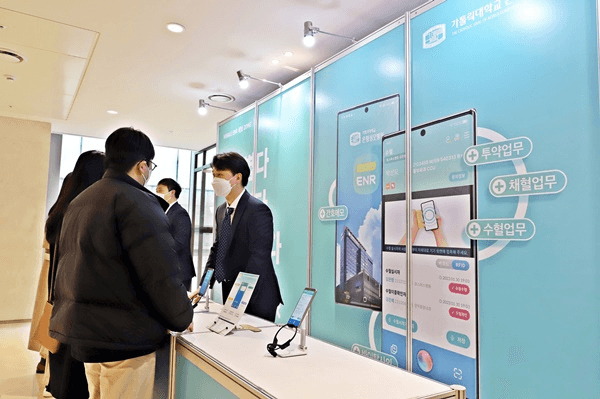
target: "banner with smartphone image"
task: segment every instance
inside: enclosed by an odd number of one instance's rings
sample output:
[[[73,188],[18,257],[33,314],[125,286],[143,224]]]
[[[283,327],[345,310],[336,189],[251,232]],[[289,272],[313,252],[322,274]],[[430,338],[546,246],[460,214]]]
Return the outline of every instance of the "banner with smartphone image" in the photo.
[[[413,210],[419,212],[423,202],[433,200],[448,247],[458,254],[439,253],[433,233],[421,227],[416,234],[412,259],[413,287],[413,372],[447,383],[467,386],[467,398],[596,397],[600,389],[600,371],[598,359],[600,296],[597,274],[599,244],[596,219],[588,219],[584,215],[597,214],[599,148],[598,55],[597,1],[556,0],[447,0],[411,19],[412,98],[411,103],[412,126],[424,125],[475,108],[477,119],[472,121],[477,140],[464,140],[461,131],[443,134],[438,145],[427,148],[434,156],[419,156],[420,131],[413,131]],[[415,164],[436,158],[448,140],[458,146],[471,142],[471,150],[461,153],[472,158],[446,162],[449,170],[427,170],[431,163]],[[388,225],[388,202],[384,200],[385,245],[397,245],[404,233]],[[399,339],[406,330],[389,326],[384,315],[383,352],[392,352],[390,336]],[[444,231],[451,224],[471,228],[468,233],[478,244],[470,246],[466,231]],[[387,257],[400,264],[403,253],[384,251],[384,265]],[[476,165],[477,172],[462,180],[464,169]],[[473,198],[469,192],[449,193],[470,186],[475,189]],[[388,277],[403,280],[405,276],[393,274]],[[404,289],[394,281],[396,293]],[[423,183],[438,180],[432,188]],[[404,226],[404,218],[393,222]],[[459,252],[473,250],[473,256]],[[475,208],[467,206],[475,198]],[[384,270],[404,269],[384,266]],[[389,295],[401,301],[400,295]],[[403,323],[390,317],[390,322]]]
[[[399,96],[395,95],[353,107],[338,113],[337,174],[337,206],[346,206],[349,210],[345,219],[336,221],[336,278],[335,297],[336,303],[351,305],[381,311],[381,227],[380,223],[381,201],[381,137],[399,129]]]
[[[395,356],[400,367],[406,367],[406,240],[411,239],[412,244],[413,318],[413,371],[443,381],[449,370],[461,370],[463,384],[471,390],[475,389],[477,378],[477,313],[476,258],[475,243],[464,232],[470,220],[476,217],[475,184],[475,168],[466,164],[462,157],[466,149],[475,143],[475,110],[470,110],[415,127],[412,131],[412,231],[406,234],[405,139],[403,131],[383,137],[383,248],[382,265],[384,272],[384,295],[382,325],[382,351]]]
[[[317,338],[379,360],[391,360],[381,353],[381,143],[382,135],[400,130],[404,112],[404,98],[399,94],[404,86],[404,27],[398,24],[315,72],[314,158],[313,191],[311,285],[320,291],[311,308],[311,334]]]

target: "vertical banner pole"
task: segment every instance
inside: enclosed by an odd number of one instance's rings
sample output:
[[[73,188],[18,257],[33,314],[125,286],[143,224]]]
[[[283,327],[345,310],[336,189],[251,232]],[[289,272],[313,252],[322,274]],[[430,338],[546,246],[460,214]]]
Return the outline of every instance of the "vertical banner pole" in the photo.
[[[596,36],[597,44],[598,68],[598,76],[599,98],[600,101],[600,0],[596,0],[596,18],[597,38]]]
[[[406,207],[406,313],[406,371],[412,371],[412,322],[413,318],[412,305],[412,276],[411,272],[412,248],[412,243],[411,234],[413,217],[412,216],[412,179],[411,142],[411,69],[410,12],[406,12],[405,17],[405,173]]]
[[[175,393],[176,387],[176,338],[177,338],[175,334],[171,334],[170,339],[170,345],[169,368],[169,373],[168,396],[169,399],[175,399],[176,391]]]
[[[256,185],[257,175],[256,170],[258,166],[257,150],[258,132],[258,102],[254,102],[254,109],[255,113],[254,118],[254,126],[253,149],[252,157],[253,161],[253,167],[251,173],[253,178],[252,191],[253,197],[256,193]]]
[[[314,151],[314,129],[315,107],[315,71],[313,66],[310,71],[310,109],[309,130],[309,165],[308,170],[309,178],[308,201],[308,240],[307,263],[307,286],[312,288],[312,239],[313,225],[312,221],[313,213],[313,185]],[[311,319],[310,314],[305,319],[305,330],[309,336],[311,332]]]

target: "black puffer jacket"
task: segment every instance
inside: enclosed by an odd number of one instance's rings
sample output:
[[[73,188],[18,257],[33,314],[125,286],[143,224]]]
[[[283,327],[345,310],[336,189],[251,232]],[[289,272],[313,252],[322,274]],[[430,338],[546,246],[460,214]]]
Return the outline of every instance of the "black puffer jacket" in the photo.
[[[59,259],[55,290],[55,299],[49,334],[61,342],[99,349],[131,351],[156,349],[169,330],[182,331],[191,323],[193,311],[185,289],[179,278],[175,243],[170,233],[168,221],[163,208],[168,205],[127,175],[108,170],[102,179],[88,188],[72,201],[64,217],[59,244]]]

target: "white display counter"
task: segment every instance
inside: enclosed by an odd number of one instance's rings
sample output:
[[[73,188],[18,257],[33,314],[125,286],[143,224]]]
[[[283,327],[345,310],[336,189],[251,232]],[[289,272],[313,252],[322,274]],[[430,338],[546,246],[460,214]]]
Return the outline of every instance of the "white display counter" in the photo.
[[[235,395],[242,398],[362,398],[435,399],[464,398],[464,390],[457,386],[452,387],[358,355],[346,350],[310,337],[306,338],[307,355],[288,358],[273,357],[266,351],[266,345],[271,342],[278,328],[275,324],[246,314],[240,323],[262,328],[260,332],[245,330],[236,330],[231,334],[223,336],[210,332],[207,328],[218,315],[222,305],[210,303],[210,313],[198,312],[205,304],[200,304],[193,318],[194,332],[173,335],[171,348],[169,398],[178,398],[176,379],[186,385],[186,380],[179,377],[177,357],[181,356]],[[284,329],[278,336],[280,344],[293,336],[293,331]],[[289,348],[296,348],[300,342],[299,333]],[[203,392],[197,392],[199,398]]]

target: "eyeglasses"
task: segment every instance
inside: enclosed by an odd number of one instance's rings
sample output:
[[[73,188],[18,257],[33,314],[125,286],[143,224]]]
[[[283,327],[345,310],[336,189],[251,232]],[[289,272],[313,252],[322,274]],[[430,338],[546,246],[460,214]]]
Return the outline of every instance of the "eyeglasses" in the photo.
[[[150,160],[148,160],[146,161],[148,166],[150,170],[150,171],[154,171],[158,165],[152,161]]]

